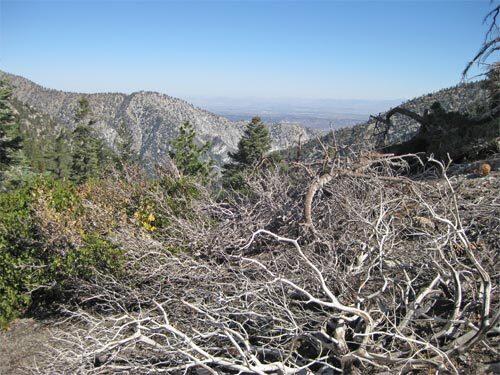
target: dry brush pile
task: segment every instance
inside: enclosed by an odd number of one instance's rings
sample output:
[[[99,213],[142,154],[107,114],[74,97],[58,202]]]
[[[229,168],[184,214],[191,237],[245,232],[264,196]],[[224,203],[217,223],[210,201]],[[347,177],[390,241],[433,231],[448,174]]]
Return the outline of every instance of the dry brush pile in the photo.
[[[474,182],[479,192],[469,189],[470,181],[461,176],[448,178],[445,165],[431,159],[420,167],[421,174],[408,177],[408,162],[420,162],[417,157],[372,156],[330,160],[322,165],[299,164],[267,169],[249,176],[246,194],[233,193],[220,200],[198,185],[196,196],[184,205],[171,205],[172,190],[142,190],[137,183],[112,184],[121,199],[131,199],[128,186],[136,186],[154,212],[136,215],[136,221],[151,222],[139,230],[131,223],[118,225],[111,235],[126,253],[123,271],[117,274],[100,274],[79,283],[76,302],[63,306],[64,316],[44,357],[30,371],[40,373],[212,373],[299,374],[438,372],[442,373],[476,372],[478,363],[498,357],[498,271],[496,267],[499,221],[498,180],[493,176]],[[96,223],[101,212],[95,207]],[[161,219],[165,224],[152,228]]]

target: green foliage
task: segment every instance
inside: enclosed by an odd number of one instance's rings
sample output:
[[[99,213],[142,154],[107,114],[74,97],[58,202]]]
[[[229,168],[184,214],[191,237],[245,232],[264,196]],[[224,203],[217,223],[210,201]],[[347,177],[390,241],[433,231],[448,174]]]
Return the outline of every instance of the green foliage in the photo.
[[[65,178],[70,176],[70,170],[72,162],[69,137],[65,131],[61,131],[59,135],[53,140],[55,141],[49,143],[50,151],[44,157],[46,161],[47,165],[45,169],[52,173],[55,177],[60,178]]]
[[[492,64],[487,74],[487,80],[485,81],[485,85],[490,94],[490,108],[493,109],[500,105],[500,61]]]
[[[161,188],[164,189],[164,193],[166,197],[166,203],[175,215],[179,217],[189,217],[190,213],[190,207],[193,201],[201,196],[196,184],[195,178],[187,176],[184,176],[178,179],[167,177],[161,180],[160,183]]]
[[[3,173],[16,161],[16,152],[22,148],[22,139],[19,133],[19,127],[14,117],[10,102],[11,95],[12,93],[10,88],[4,81],[0,81],[0,188],[4,177]]]
[[[179,171],[186,176],[194,176],[206,179],[211,175],[213,168],[213,162],[207,157],[207,153],[212,144],[208,142],[200,146],[196,145],[195,138],[196,134],[194,128],[189,122],[186,122],[181,125],[178,136],[171,142],[172,150],[170,156],[174,161]]]
[[[85,97],[81,97],[78,101],[76,110],[75,111],[75,119],[78,123],[79,122],[86,118],[91,112],[90,107],[90,105],[88,101]]]
[[[91,126],[91,122],[87,118],[90,114],[90,106],[88,100],[83,97],[78,100],[78,106],[75,112],[75,120],[80,122],[74,130],[72,134],[72,152],[71,157],[72,161],[70,173],[71,179],[78,183],[84,182],[88,179],[96,176],[99,169],[99,154],[102,147],[103,143],[97,136]]]
[[[118,128],[117,153],[113,151],[98,134],[94,127],[94,121],[89,101],[84,96],[79,100],[74,116],[78,122],[75,129],[70,130],[49,116],[29,107],[13,97],[9,97],[9,103],[15,110],[16,116],[12,117],[12,125],[10,126],[9,137],[18,133],[18,139],[22,138],[22,149],[9,152],[11,159],[9,167],[12,171],[8,173],[10,188],[17,186],[32,174],[49,174],[58,179],[70,178],[75,181],[80,183],[92,177],[102,177],[103,172],[108,172],[111,166],[121,167],[125,164],[132,164],[138,161],[132,149],[133,142],[130,130],[123,124]],[[5,126],[0,128],[5,131]],[[18,119],[17,123],[14,119]]]
[[[154,232],[156,229],[164,227],[168,224],[168,219],[163,216],[160,212],[154,200],[147,197],[140,196],[142,197],[138,197],[138,204],[133,215],[135,219],[140,226],[147,231]]]
[[[51,208],[60,213],[66,211],[72,211],[78,214],[81,203],[81,199],[77,194],[76,186],[70,181],[66,180],[58,180],[48,177],[40,177],[36,179],[29,185],[32,190],[32,194],[36,197],[42,196],[48,203],[49,208]]]
[[[72,132],[56,122],[50,117],[33,110],[14,99],[13,104],[19,114],[18,117],[22,120],[20,128],[23,144],[22,153],[18,152],[22,157],[23,162],[33,173],[50,174],[56,178],[62,179],[71,177],[75,181],[81,182],[91,177],[99,175],[109,167],[113,161],[119,161],[93,128],[90,105],[86,99],[82,98],[79,102],[75,117],[80,122]]]
[[[119,160],[94,130],[90,122],[82,122],[72,132],[65,129],[60,130],[46,119],[42,119],[43,131],[34,133],[30,128],[22,130],[23,144],[22,152],[26,163],[34,173],[49,174],[58,179],[70,178],[77,182],[83,182],[89,178],[98,176],[104,171],[115,161],[119,164]]]
[[[496,145],[494,140],[498,137],[498,119],[492,119],[492,121],[484,123],[477,123],[472,120],[470,113],[463,113],[456,111],[446,111],[439,102],[434,102],[424,114],[424,122],[414,137],[406,142],[389,146],[383,149],[387,152],[400,154],[424,152],[428,154],[433,154],[437,159],[448,160],[449,157],[456,162],[471,159],[476,159],[486,155],[491,152],[496,152]],[[486,109],[476,108],[478,112]]]
[[[30,300],[29,289],[34,285],[34,281],[39,279],[40,271],[39,264],[33,257],[35,250],[39,245],[39,241],[31,214],[30,206],[34,198],[30,189],[22,188],[15,191],[0,193],[0,326],[4,326],[13,319],[26,307]]]
[[[254,166],[262,160],[264,156],[271,148],[271,141],[268,128],[263,123],[259,117],[254,117],[247,126],[241,139],[238,144],[238,150],[234,153],[228,153],[233,163],[245,167],[250,166]]]
[[[117,165],[128,164],[135,164],[138,160],[137,156],[133,149],[133,135],[131,131],[123,121],[117,130],[119,137],[117,144]]]
[[[94,132],[89,125],[78,125],[73,132],[72,146],[73,145],[71,170],[70,172],[70,176],[73,181],[80,183],[92,177],[96,176],[99,170],[100,160],[100,151],[103,146],[103,142],[99,140]]]
[[[224,166],[223,175],[223,182],[224,186],[237,190],[241,190],[245,188],[244,176],[247,169],[258,166],[262,162],[264,157],[269,151],[271,147],[271,141],[269,131],[259,117],[254,117],[247,126],[243,135],[238,144],[238,150],[234,153],[229,153],[229,157],[233,160]]]
[[[41,114],[33,109],[25,105],[13,98],[11,102],[17,113],[16,117],[18,118],[20,135],[22,138],[22,150],[17,152],[22,162],[22,166],[25,170],[29,169],[32,174],[41,173],[49,173],[58,178],[65,178],[69,177],[69,170],[71,163],[71,134],[55,122],[50,116]]]
[[[133,200],[133,205],[128,209],[128,214],[133,216],[137,224],[147,231],[154,233],[158,229],[163,229],[168,227],[171,222],[172,215],[181,218],[189,219],[192,215],[191,208],[193,201],[200,198],[200,192],[197,186],[197,177],[183,176],[179,178],[174,178],[167,176],[151,182],[148,191],[154,192],[152,196],[145,194],[142,190]],[[158,204],[158,197],[161,197],[161,204]]]
[[[13,157],[13,161],[10,167],[5,171],[4,175],[3,188],[9,190],[17,188],[21,186],[28,180],[33,177],[34,174],[30,167],[29,159],[26,156],[24,149],[19,149]]]
[[[230,189],[238,191],[245,193],[247,189],[246,186],[246,177],[247,171],[238,165],[233,164],[229,164],[224,166],[223,175],[223,179],[222,181],[223,185],[226,189]]]
[[[96,177],[110,165],[114,156],[112,151],[108,148],[104,141],[100,138],[92,127],[93,120],[86,120],[90,113],[90,107],[87,99],[83,98],[79,100],[79,105],[75,117],[82,121],[75,129],[72,134],[72,148],[71,161],[70,178],[77,183],[81,183],[93,177]]]
[[[121,161],[97,134],[93,127],[93,123],[90,106],[88,100],[84,98],[80,99],[75,115],[79,122],[76,128],[71,132],[48,116],[35,111],[13,98],[7,95],[9,103],[1,102],[12,116],[3,116],[11,121],[9,125],[0,127],[0,131],[9,130],[8,137],[4,136],[1,140],[10,139],[22,140],[22,146],[8,152],[9,166],[4,170],[5,187],[12,188],[20,185],[33,174],[49,174],[56,178],[62,179],[71,177],[75,182],[82,182],[91,177],[99,176],[111,166],[113,161],[119,166]],[[14,117],[11,112],[9,104],[19,113]],[[13,121],[19,117],[19,121]]]
[[[96,234],[83,234],[84,245],[62,256],[60,255],[55,257],[51,260],[50,267],[53,273],[52,278],[56,280],[64,280],[69,277],[74,277],[86,279],[91,277],[96,269],[102,272],[110,272],[119,273],[123,266],[123,253],[121,249],[107,240],[102,238]]]
[[[40,219],[35,216],[36,205],[40,199],[46,201],[49,207],[57,212],[68,212],[75,217],[79,215],[81,208],[81,202],[74,184],[68,181],[57,180],[47,177],[37,177],[26,183],[23,187],[10,191],[0,193],[0,326],[5,327],[10,321],[18,316],[32,303],[42,303],[44,293],[37,293],[38,300],[33,301],[32,289],[44,285],[49,290],[63,290],[65,281],[76,278],[89,278],[96,269],[105,272],[119,272],[122,264],[122,255],[121,250],[96,233],[82,233],[82,246],[67,247],[62,251],[48,246],[40,228]]]

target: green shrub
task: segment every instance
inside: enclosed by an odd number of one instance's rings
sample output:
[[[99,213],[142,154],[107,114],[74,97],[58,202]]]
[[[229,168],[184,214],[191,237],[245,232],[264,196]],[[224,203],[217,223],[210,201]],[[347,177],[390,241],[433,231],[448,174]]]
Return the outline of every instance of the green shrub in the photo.
[[[107,240],[96,234],[85,234],[83,237],[84,245],[67,253],[67,255],[54,257],[50,265],[53,272],[54,281],[64,282],[69,277],[75,277],[85,279],[90,278],[96,269],[102,272],[108,272],[119,273],[123,265],[123,254],[120,248]]]
[[[158,213],[158,209],[155,202],[151,199],[147,197],[139,197],[139,203],[133,215],[139,225],[144,229],[151,232],[155,231],[157,229],[168,225],[168,221],[162,215]]]
[[[33,223],[30,207],[33,197],[29,188],[24,188],[6,193],[0,193],[0,326],[5,326],[9,321],[18,316],[19,312],[29,303],[29,288],[35,282],[40,271],[33,266],[39,266],[33,256],[38,245],[38,240],[35,227]]]
[[[0,193],[0,326],[4,327],[13,319],[20,315],[32,303],[40,303],[44,301],[33,301],[32,290],[41,285],[50,285],[50,289],[64,289],[65,281],[91,277],[95,270],[115,273],[120,272],[123,261],[122,250],[96,233],[81,233],[81,246],[68,246],[62,250],[51,248],[42,234],[40,218],[34,216],[38,200],[44,200],[49,207],[57,212],[76,217],[82,212],[80,198],[73,183],[40,176],[30,181],[24,186],[16,190]],[[36,298],[43,299],[45,294],[37,291]]]
[[[196,184],[196,180],[191,177],[183,177],[176,179],[168,177],[160,180],[160,185],[166,196],[166,200],[167,204],[174,214],[175,215],[181,217],[188,217],[189,213],[189,209],[193,201],[200,198],[200,192]]]
[[[168,176],[152,182],[143,190],[138,191],[132,200],[132,204],[126,209],[128,216],[133,216],[137,223],[144,229],[150,232],[155,232],[157,229],[166,228],[170,225],[172,216],[185,218],[189,218],[192,214],[190,209],[193,201],[200,198],[201,194],[197,185],[197,177],[185,176],[178,178],[173,178]]]
[[[241,168],[234,166],[228,165],[224,171],[223,187],[228,190],[233,190],[241,194],[248,195],[250,192],[248,185],[246,181],[246,177],[247,171]]]

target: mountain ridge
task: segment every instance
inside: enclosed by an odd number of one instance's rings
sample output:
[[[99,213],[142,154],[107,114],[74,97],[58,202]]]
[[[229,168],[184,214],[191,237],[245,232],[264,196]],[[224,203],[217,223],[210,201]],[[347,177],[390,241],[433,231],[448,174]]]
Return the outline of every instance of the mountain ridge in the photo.
[[[228,160],[228,152],[234,151],[243,132],[245,123],[233,122],[225,118],[193,105],[185,100],[173,97],[168,94],[142,90],[128,94],[116,92],[98,93],[86,93],[70,92],[44,87],[24,77],[0,71],[0,78],[7,79],[12,86],[14,98],[23,104],[29,106],[42,113],[50,116],[67,128],[72,129],[77,125],[74,116],[79,98],[86,98],[90,106],[96,129],[109,145],[114,147],[120,138],[119,129],[123,124],[131,132],[133,143],[132,148],[146,164],[158,162],[168,154],[171,140],[177,135],[179,127],[183,122],[188,121],[195,127],[198,142],[212,142],[211,156],[220,164]],[[303,141],[311,138],[315,132],[295,124],[269,124],[274,150],[287,148],[298,142],[299,136]]]
[[[321,137],[324,144],[334,142],[342,149],[355,151],[385,147],[408,141],[416,134],[420,126],[415,120],[400,114],[395,114],[391,119],[392,124],[385,139],[382,143],[378,134],[377,120],[373,117],[366,121],[353,126],[342,127]],[[421,115],[435,102],[439,102],[444,110],[473,114],[482,110],[480,108],[489,106],[489,93],[485,85],[485,80],[472,82],[462,83],[407,100],[396,106],[411,110]],[[317,141],[313,139],[303,146],[309,155],[318,155],[322,153],[322,149]],[[387,111],[378,115],[383,118]]]

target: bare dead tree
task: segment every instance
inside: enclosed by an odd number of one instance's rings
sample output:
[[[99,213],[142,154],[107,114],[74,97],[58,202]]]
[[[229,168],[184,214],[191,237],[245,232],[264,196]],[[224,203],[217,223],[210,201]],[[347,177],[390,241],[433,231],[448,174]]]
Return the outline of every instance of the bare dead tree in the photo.
[[[500,12],[500,5],[496,5],[484,18],[483,23],[489,25],[485,37],[483,44],[480,49],[470,62],[469,61],[461,75],[465,78],[467,74],[471,68],[475,63],[483,63],[493,54],[500,49],[500,38],[499,33],[500,29],[497,23],[497,19]],[[493,69],[498,69],[498,66],[493,65]],[[494,4],[493,0],[491,4]]]

